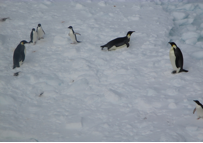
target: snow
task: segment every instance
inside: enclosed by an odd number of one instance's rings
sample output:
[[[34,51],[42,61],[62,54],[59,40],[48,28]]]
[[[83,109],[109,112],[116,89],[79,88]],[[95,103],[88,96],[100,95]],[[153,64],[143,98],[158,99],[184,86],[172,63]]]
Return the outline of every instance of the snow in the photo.
[[[203,15],[203,4],[201,0],[170,0],[140,1],[128,0],[110,1],[104,0],[100,1],[90,0],[83,1],[79,0],[57,1],[50,0],[36,1],[17,1],[0,1],[1,18],[6,17],[11,17],[0,24],[0,48],[1,52],[0,61],[0,141],[117,141],[172,141],[203,142],[203,119],[196,120],[197,116],[192,113],[195,106],[194,100],[198,100],[203,103],[202,89],[203,81],[202,77],[203,65]],[[36,28],[40,22],[46,34],[44,39],[38,40],[36,45],[26,44],[26,55],[24,63],[20,68],[12,69],[13,52],[21,40],[30,40],[30,33],[32,28]],[[184,69],[189,70],[188,73],[171,74],[173,69],[169,59],[170,41],[175,42],[182,51],[184,58]],[[117,37],[124,37],[128,31],[136,31],[131,35],[130,46],[113,51],[101,50],[100,46]],[[68,26],[73,26],[74,30],[82,35],[76,36],[81,43],[71,44]],[[18,77],[12,75],[20,70]]]

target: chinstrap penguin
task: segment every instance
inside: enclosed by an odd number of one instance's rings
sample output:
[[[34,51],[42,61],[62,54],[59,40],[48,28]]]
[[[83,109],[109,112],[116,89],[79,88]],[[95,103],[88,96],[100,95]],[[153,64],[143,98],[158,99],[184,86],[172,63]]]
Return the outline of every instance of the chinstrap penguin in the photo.
[[[194,100],[195,104],[196,102],[196,107],[193,112],[194,115],[195,111],[197,111],[197,114],[198,118],[197,119],[203,118],[203,106],[198,100]]]
[[[172,46],[171,47],[169,54],[170,59],[172,66],[174,70],[173,72],[172,70],[172,74],[183,72],[188,72],[187,70],[183,69],[183,56],[181,51],[174,42],[170,42],[168,43]]]
[[[105,46],[109,51],[124,47],[125,46],[127,46],[128,49],[129,45],[130,39],[132,33],[136,31],[129,31],[125,37],[121,37],[114,39],[106,44],[102,46],[101,45],[101,49],[102,51]]]
[[[30,34],[30,42],[28,43],[33,43],[35,45],[37,41],[38,38],[37,33],[35,30],[35,28],[33,28]]]
[[[37,32],[38,40],[43,39],[45,34],[44,30],[42,28],[41,24],[38,24],[36,31]]]
[[[26,49],[25,44],[30,43],[24,40],[23,41],[22,40],[14,51],[13,58],[13,69],[17,67],[21,67],[19,66],[22,65],[24,61],[26,52]]]
[[[75,33],[72,26],[67,27],[71,30],[70,31],[69,34],[68,34],[73,42],[74,43],[70,43],[73,44],[80,43],[82,41],[78,41],[76,35],[76,34],[81,35],[79,33]]]

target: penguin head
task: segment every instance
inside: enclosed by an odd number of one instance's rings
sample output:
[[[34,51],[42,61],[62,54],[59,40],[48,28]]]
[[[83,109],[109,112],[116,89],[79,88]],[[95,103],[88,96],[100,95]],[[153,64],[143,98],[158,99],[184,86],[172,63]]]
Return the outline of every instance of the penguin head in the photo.
[[[176,48],[178,46],[173,42],[169,42],[169,43],[172,47]]]
[[[128,31],[127,36],[129,39],[131,35],[131,34],[136,31]]]
[[[30,43],[25,40],[23,40],[19,43],[21,43],[21,45],[23,45],[28,43]]]
[[[41,27],[41,24],[38,24],[38,27]]]
[[[197,100],[193,100],[195,103],[201,106],[203,105]]]
[[[32,31],[35,31],[35,28],[33,28]]]
[[[70,29],[73,29],[73,27],[71,26],[67,27]]]

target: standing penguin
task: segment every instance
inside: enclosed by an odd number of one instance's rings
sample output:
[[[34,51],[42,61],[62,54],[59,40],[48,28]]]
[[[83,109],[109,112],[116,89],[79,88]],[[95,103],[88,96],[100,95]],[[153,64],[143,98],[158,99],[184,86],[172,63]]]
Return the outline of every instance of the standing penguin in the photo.
[[[37,31],[38,39],[39,40],[44,38],[43,35],[44,37],[45,33],[43,29],[42,28],[41,24],[38,24],[36,31]]]
[[[77,39],[76,34],[81,35],[79,33],[75,33],[72,26],[67,27],[70,29],[69,35],[70,37],[73,42],[74,43],[70,43],[73,44],[80,43],[80,41],[77,41]]]
[[[37,38],[37,31],[36,33],[35,28],[33,28],[30,34],[30,42],[28,43],[33,43],[35,45],[37,41],[38,36]]]
[[[22,65],[24,61],[25,57],[26,49],[25,44],[30,43],[24,40],[23,41],[22,40],[14,51],[13,58],[13,69],[17,67],[21,67],[19,66]]]
[[[195,104],[196,102],[196,107],[193,112],[194,115],[195,111],[197,111],[198,118],[197,119],[203,118],[203,106],[198,100],[194,100]]]
[[[102,51],[105,46],[109,51],[124,47],[125,46],[127,46],[128,49],[129,45],[130,39],[132,33],[136,31],[129,31],[125,37],[120,37],[113,40],[102,46],[101,47]]]
[[[173,72],[172,70],[172,74],[173,74],[181,72],[188,72],[187,70],[183,69],[183,56],[181,51],[174,42],[170,42],[168,43],[172,46],[171,47],[169,54],[170,59],[172,66],[174,70]]]

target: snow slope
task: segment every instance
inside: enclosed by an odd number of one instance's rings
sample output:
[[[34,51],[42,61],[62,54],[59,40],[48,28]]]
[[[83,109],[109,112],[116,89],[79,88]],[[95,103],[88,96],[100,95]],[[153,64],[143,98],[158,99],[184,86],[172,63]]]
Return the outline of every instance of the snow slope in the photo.
[[[79,0],[57,1],[50,0],[32,1],[18,1],[10,0],[6,1],[0,0],[0,16],[12,19],[0,23],[0,48],[1,52],[0,63],[0,141],[203,141],[203,119],[196,120],[197,116],[192,114],[195,104],[193,100],[198,100],[203,103],[202,89],[203,81],[202,77],[203,65],[203,2],[199,1],[149,1],[119,0],[103,1],[89,0],[83,1]],[[27,51],[24,63],[20,68],[12,69],[12,58],[14,50],[21,40],[31,41],[29,37],[32,28],[36,28],[40,22],[46,34],[44,39],[37,41],[36,45],[31,44],[26,45]],[[175,42],[181,48],[184,58],[184,69],[189,69],[189,73],[171,74],[172,68],[169,58],[169,52],[170,48],[169,41]],[[127,31],[137,31],[131,35],[130,48],[124,48],[113,51],[101,50],[100,46],[117,37],[125,36]],[[74,31],[82,34],[77,36],[78,40],[83,42],[78,44],[71,44],[68,26],[73,26]],[[12,75],[20,70],[18,77]]]

